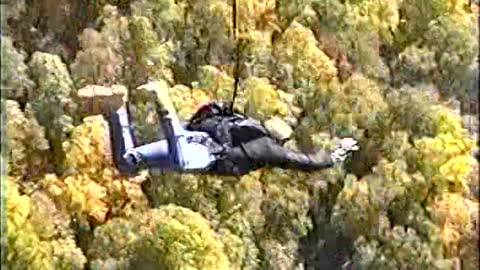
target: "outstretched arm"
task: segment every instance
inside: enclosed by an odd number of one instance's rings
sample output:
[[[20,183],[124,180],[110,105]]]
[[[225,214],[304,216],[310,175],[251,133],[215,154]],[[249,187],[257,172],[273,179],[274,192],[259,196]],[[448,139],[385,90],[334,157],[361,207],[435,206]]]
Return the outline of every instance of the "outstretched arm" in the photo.
[[[286,169],[295,169],[305,171],[329,168],[334,166],[334,161],[329,153],[325,151],[320,151],[315,155],[309,155],[288,149],[280,145],[274,140],[268,137],[263,137],[247,143],[243,145],[243,149],[248,157],[255,162],[263,163],[267,166],[274,167],[278,167]]]
[[[225,161],[216,169],[224,174],[229,174],[241,175],[264,166],[275,167],[286,169],[292,169],[304,171],[311,171],[324,169],[332,167],[337,163],[343,162],[351,151],[357,151],[358,147],[355,140],[349,138],[343,139],[339,148],[332,152],[329,152],[321,150],[314,155],[309,155],[288,149],[280,145],[274,140],[268,137],[262,137],[233,148],[227,149]]]

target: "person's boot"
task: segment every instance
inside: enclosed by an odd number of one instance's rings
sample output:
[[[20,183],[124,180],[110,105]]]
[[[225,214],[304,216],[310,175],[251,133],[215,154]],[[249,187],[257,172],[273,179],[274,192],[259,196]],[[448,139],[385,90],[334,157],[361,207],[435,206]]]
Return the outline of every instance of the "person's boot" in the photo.
[[[109,87],[100,86],[96,85],[90,85],[80,89],[77,93],[75,97],[77,104],[79,104],[77,113],[81,116],[88,116],[101,114],[107,117],[109,116],[118,109],[123,106],[127,99],[127,90],[124,86],[116,85]]]
[[[134,152],[129,152],[134,148],[136,144],[129,120],[126,103],[107,117],[108,120],[112,154],[112,158],[116,167],[122,174],[131,175],[135,175],[137,171],[137,166],[141,162],[140,157],[136,156]]]
[[[80,105],[77,112],[81,118],[93,115],[103,115],[107,122],[109,129],[106,135],[106,139],[110,141],[109,156],[120,173],[130,175],[135,175],[136,171],[136,167],[134,163],[129,163],[124,157],[125,153],[130,149],[134,148],[136,143],[131,128],[128,114],[127,95],[127,89],[123,86],[115,85],[108,87],[93,85],[89,85],[79,90],[75,96],[76,102]]]
[[[128,175],[135,175],[137,171],[137,167],[139,160],[129,160],[125,158],[127,153],[136,146],[135,138],[134,138],[128,115],[126,103],[118,109],[107,117],[108,121],[108,125],[110,129],[110,137],[112,152],[113,161],[116,167],[120,173]]]
[[[140,86],[135,90],[135,96],[136,100],[140,100],[144,102],[150,101],[155,103],[158,108],[159,117],[163,117],[172,119],[174,121],[178,121],[177,114],[169,95],[169,87],[165,81],[152,81],[148,83]]]
[[[157,108],[157,112],[164,135],[168,143],[171,154],[175,164],[183,164],[183,158],[178,154],[182,151],[178,142],[179,138],[185,131],[181,125],[174,106],[170,98],[168,84],[164,81],[151,81],[146,84],[137,87],[135,94],[136,98],[144,99],[142,101],[153,101]]]

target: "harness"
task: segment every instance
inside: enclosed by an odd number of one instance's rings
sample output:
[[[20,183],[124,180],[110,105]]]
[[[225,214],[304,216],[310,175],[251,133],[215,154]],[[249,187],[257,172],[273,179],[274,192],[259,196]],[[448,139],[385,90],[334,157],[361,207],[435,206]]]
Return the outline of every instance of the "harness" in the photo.
[[[219,102],[211,102],[201,107],[197,112],[190,120],[187,129],[194,131],[202,131],[207,133],[218,143],[226,147],[235,147],[240,145],[243,143],[265,136],[271,137],[267,129],[262,125],[254,120],[239,112],[232,112],[225,103]]]
[[[245,168],[250,168],[255,163],[248,155],[243,147],[243,143],[262,137],[269,136],[268,132],[263,126],[239,112],[232,112],[228,107],[226,103],[218,102],[212,102],[202,106],[190,119],[186,129],[192,131],[204,132],[208,134],[210,138],[192,137],[191,141],[205,145],[214,156],[216,160],[211,169],[217,173],[226,173],[228,174],[242,171]]]

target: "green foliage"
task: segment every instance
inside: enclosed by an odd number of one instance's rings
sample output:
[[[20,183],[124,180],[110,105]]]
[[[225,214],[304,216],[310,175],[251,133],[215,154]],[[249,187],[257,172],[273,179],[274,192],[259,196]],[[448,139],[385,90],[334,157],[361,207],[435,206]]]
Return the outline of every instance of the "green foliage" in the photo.
[[[478,269],[478,201],[470,190],[475,165],[470,153],[476,142],[465,130],[461,117],[445,106],[445,98],[453,97],[464,102],[472,95],[477,67],[473,62],[478,48],[476,18],[460,0],[413,1],[409,0],[237,1],[237,35],[239,62],[239,85],[235,108],[279,129],[271,133],[292,134],[285,147],[312,152],[318,149],[332,150],[341,137],[354,136],[362,147],[342,166],[309,174],[270,168],[260,169],[242,177],[228,177],[144,171],[137,177],[122,176],[113,168],[105,119],[98,115],[82,119],[84,111],[77,109],[75,88],[121,85],[127,86],[136,137],[141,145],[162,138],[153,100],[143,98],[139,86],[153,79],[160,81],[163,92],[168,93],[181,120],[186,121],[202,103],[212,100],[230,101],[233,95],[235,42],[232,30],[232,2],[216,0],[188,1],[158,0],[104,0],[85,3],[54,0],[25,5],[24,0],[8,4],[8,37],[2,36],[3,69],[2,90],[7,89],[8,180],[7,215],[8,266],[14,269],[86,269],[137,269],[298,269],[305,259],[312,265],[325,265],[309,260],[334,254],[359,269],[450,269],[459,265],[464,269]],[[308,247],[314,254],[303,254],[305,243],[318,243],[332,238],[338,247]]]
[[[336,202],[331,222],[339,228],[341,233],[356,239],[354,261],[363,269],[395,269],[401,266],[414,267],[418,265],[434,269],[447,269],[442,264],[449,263],[443,258],[440,242],[439,228],[429,220],[425,212],[420,206],[424,196],[421,191],[425,189],[425,180],[418,173],[410,176],[407,172],[406,163],[398,160],[392,163],[382,161],[374,170],[374,175],[364,177],[358,181],[353,177],[347,178],[345,185]]]
[[[164,175],[154,176],[147,190],[147,194],[153,199],[153,205],[158,206],[175,202],[177,205],[188,208],[200,213],[209,219],[212,224],[216,224],[218,221],[218,214],[216,197],[222,192],[222,183],[220,179],[203,176],[198,177],[194,175],[188,175],[168,174]]]
[[[34,2],[20,1],[17,2],[28,2],[25,6],[25,13],[22,13],[20,17],[10,21],[10,32],[27,52],[30,54],[36,51],[40,51],[60,55],[64,61],[70,62],[75,56],[78,45],[77,37],[87,25],[92,25],[97,16],[100,14],[101,8],[97,9],[96,4],[102,1],[86,1],[50,0],[42,0]]]
[[[264,263],[266,268],[271,269],[294,269],[299,267],[295,263],[295,259],[296,253],[298,249],[298,243],[296,240],[292,240],[287,243],[281,243],[275,240],[267,240],[261,244],[264,251]]]
[[[436,84],[444,95],[449,96],[455,95],[461,98],[468,98],[467,94],[470,89],[472,83],[475,79],[469,71],[470,67],[478,53],[478,39],[476,38],[478,31],[472,33],[472,29],[477,27],[471,25],[478,24],[466,17],[459,19],[446,16],[442,16],[431,22],[427,31],[424,36],[426,45],[435,53],[435,58],[438,68],[435,80]]]
[[[249,115],[257,119],[262,120],[269,116],[277,114],[281,116],[286,116],[289,110],[288,105],[281,100],[278,93],[269,82],[267,78],[263,78],[249,77],[243,84],[244,91],[243,92],[247,100],[245,112]]]
[[[14,177],[33,177],[45,170],[47,163],[46,155],[49,149],[48,141],[45,138],[45,133],[44,128],[39,125],[30,109],[27,116],[21,111],[18,103],[8,99],[6,103],[7,122],[6,129],[8,148],[8,161],[7,174]]]
[[[285,0],[281,1],[276,1],[276,10],[279,15],[279,18],[282,23],[285,27],[285,28],[289,26],[294,19],[301,14],[306,7],[313,1],[309,0],[304,0],[288,1]]]
[[[228,229],[220,229],[219,234],[224,244],[225,253],[228,257],[231,264],[231,269],[256,269],[256,265],[258,265],[258,259],[257,261],[258,252],[257,248],[250,238],[252,235],[246,235],[242,237],[237,235],[233,233]],[[251,228],[247,227],[244,232],[248,232]]]
[[[34,266],[38,269],[49,269],[52,263],[51,247],[40,239],[39,235],[36,234],[34,228],[28,218],[29,213],[32,211],[32,207],[30,199],[28,196],[19,194],[18,189],[13,182],[7,179],[8,198],[7,205],[7,212],[9,213],[7,223],[7,245],[9,248],[9,252],[7,255],[8,262],[11,268],[16,269],[27,269],[26,266],[30,265]]]
[[[200,89],[191,89],[184,85],[176,85],[168,90],[169,92],[174,106],[177,111],[178,115],[181,120],[186,121],[195,113],[199,106],[211,100],[204,90]]]
[[[403,0],[397,1],[374,0],[364,1],[341,1],[332,0],[328,1],[315,1],[312,5],[314,9],[320,17],[321,23],[325,22],[327,24],[318,26],[330,31],[338,29],[340,31],[339,36],[346,39],[344,41],[354,42],[357,46],[368,40],[361,37],[362,34],[367,34],[367,38],[376,37],[387,43],[392,43],[394,34],[400,21],[399,10],[399,4]],[[347,40],[355,37],[363,38],[361,40]],[[369,31],[375,32],[375,35],[368,35]]]
[[[262,209],[265,216],[266,227],[264,227],[264,234],[270,238],[274,238],[281,242],[286,242],[302,235],[306,234],[311,225],[311,221],[307,215],[308,207],[308,188],[304,179],[305,175],[294,173],[286,173],[281,170],[276,170],[266,174],[261,181],[266,184],[265,188],[264,201],[262,204]],[[294,183],[290,179],[297,179]]]
[[[185,3],[177,3],[177,1],[169,0],[139,0],[137,1],[133,1],[130,6],[133,15],[146,17],[153,23],[155,30],[158,34],[160,40],[165,40],[179,34],[178,27],[184,25],[183,16],[185,11],[184,8]]]
[[[131,108],[131,112],[133,115],[132,126],[133,126],[135,138],[138,140],[138,143],[143,144],[150,143],[159,139],[163,138],[163,133],[160,124],[158,116],[154,110],[156,108],[152,101],[149,101],[144,103],[140,102],[135,102],[135,106]]]
[[[333,116],[331,120],[332,123],[340,128],[347,128],[350,124],[360,129],[369,129],[375,122],[376,115],[380,115],[386,111],[387,107],[383,99],[381,88],[372,80],[360,75],[354,75],[344,84],[341,92],[335,93],[329,105],[333,112],[332,111]]]
[[[39,99],[44,96],[47,97],[67,98],[74,92],[73,84],[66,66],[59,56],[41,52],[35,52],[32,56],[29,65],[32,71],[33,77],[38,81],[38,89],[32,95],[32,99],[35,100]]]
[[[393,34],[395,33],[400,22],[399,7],[403,0],[390,1],[382,0],[372,0],[368,1],[361,1],[352,8],[357,12],[358,15],[367,17],[366,23],[370,24],[374,31],[378,33],[380,39],[388,43],[393,42]]]
[[[415,88],[411,87],[404,87],[390,91],[386,96],[386,100],[389,106],[390,122],[385,124],[384,126],[394,130],[396,129],[408,131],[413,137],[434,136],[437,132],[434,120],[438,102],[433,101],[433,91],[429,91],[432,87],[429,85],[422,85]],[[411,110],[412,107],[417,109],[415,110]]]
[[[451,134],[441,134],[433,138],[427,138],[416,141],[416,146],[419,151],[419,158],[418,165],[423,174],[433,180],[440,190],[463,191],[468,189],[466,179],[472,168],[474,162],[473,158],[469,156],[473,144],[471,141],[463,139],[455,139]]]
[[[3,34],[7,27],[4,27],[7,25],[8,19],[19,19],[21,16],[26,10],[26,5],[24,0],[18,0],[20,1],[16,1],[4,3],[1,4],[3,15],[0,20],[2,28],[2,32]],[[3,48],[3,43],[4,41],[2,39],[2,46]]]
[[[129,107],[131,115],[131,123],[134,135],[139,144],[146,144],[155,141],[164,137],[163,131],[160,123],[160,119],[156,112],[157,108],[155,104],[156,100],[152,100],[152,98],[143,96],[143,90],[139,90],[137,86],[137,91],[130,91],[129,102],[132,106]],[[168,85],[166,81],[160,80],[158,84],[167,89],[163,90],[168,93]],[[145,85],[139,86],[144,87]]]
[[[115,82],[115,78],[120,72],[119,68],[122,66],[122,60],[114,51],[103,39],[100,33],[93,29],[85,29],[79,37],[79,38],[83,51],[78,52],[75,61],[71,67],[72,73],[76,81],[84,81],[78,86],[84,86],[88,84],[97,84],[101,85],[106,84],[110,84]]]
[[[226,240],[229,238],[223,240],[226,251],[233,266],[237,269],[258,269],[261,262],[259,246],[255,238],[257,232],[264,224],[265,218],[261,211],[262,200],[263,198],[262,185],[259,178],[261,172],[254,172],[240,178],[237,185],[235,182],[225,183],[217,203],[221,222],[218,227],[219,234],[226,235],[227,237],[232,238],[232,242]],[[223,179],[226,181],[235,179]]]
[[[98,269],[107,263],[113,264],[122,269],[132,269],[158,267],[165,269],[229,269],[229,261],[223,250],[223,245],[216,234],[212,230],[207,220],[199,214],[189,209],[170,204],[149,211],[139,218],[128,222],[122,219],[113,219],[95,231],[95,244],[89,252],[93,259],[92,268]],[[116,236],[120,234],[120,239]]]
[[[139,262],[157,261],[162,263],[166,269],[187,269],[191,268],[204,269],[229,269],[229,263],[227,257],[224,253],[222,244],[210,227],[209,223],[203,216],[188,209],[172,205],[166,205],[151,211],[146,217],[140,233],[147,236],[136,245],[136,253],[140,255]]]
[[[130,248],[137,239],[139,238],[137,224],[134,223],[135,220],[129,220],[122,218],[113,218],[103,225],[95,229],[93,241],[86,254],[89,260],[90,267],[93,269],[102,269],[109,266],[114,267],[117,269],[128,269],[128,264],[130,253]]]
[[[1,86],[5,98],[26,102],[35,85],[35,84],[30,78],[30,73],[28,67],[25,63],[25,55],[18,51],[14,46],[11,38],[1,35],[1,46],[2,62],[1,67],[3,71]]]
[[[257,172],[242,177],[238,183],[233,179],[229,179],[207,176],[177,175],[166,175],[162,177],[157,177],[152,181],[147,190],[151,197],[155,199],[155,205],[162,205],[174,202],[183,207],[187,207],[199,212],[208,219],[219,232],[218,233],[228,238],[223,241],[231,262],[236,269],[241,269],[242,264],[247,269],[259,269],[259,247],[266,250],[270,250],[269,245],[272,244],[276,247],[272,256],[278,256],[288,258],[288,263],[293,263],[296,251],[298,238],[306,234],[312,223],[307,215],[308,207],[308,188],[302,180],[301,175],[265,171],[262,176]],[[289,245],[287,251],[279,247],[283,245]],[[260,237],[260,242],[254,241],[257,233]],[[289,179],[298,179],[299,183],[292,183]],[[280,261],[272,264],[280,266]],[[269,242],[274,238],[275,242]]]
[[[466,135],[461,125],[460,119],[447,109],[432,105],[426,108],[425,116],[412,118],[413,114],[401,109],[408,107],[400,103],[399,93],[393,93],[389,97],[392,112],[399,121],[399,126],[387,124],[388,128],[404,130],[391,132],[384,137],[381,150],[390,161],[383,159],[373,168],[372,173],[357,180],[351,176],[345,180],[345,184],[336,201],[331,218],[332,225],[340,229],[339,234],[344,234],[356,240],[354,262],[363,269],[394,269],[399,267],[421,265],[426,268],[439,269],[449,269],[453,263],[452,254],[444,251],[455,249],[459,239],[453,231],[436,218],[430,218],[430,209],[439,209],[433,203],[444,192],[469,192],[466,186],[467,176],[472,169],[473,161],[469,154],[474,144]],[[429,105],[424,94],[402,95],[411,107],[418,102]],[[420,139],[409,140],[409,134],[418,134],[430,129],[430,134]],[[459,209],[458,206],[447,206],[443,209]],[[416,122],[428,120],[423,125]],[[462,218],[451,218],[461,222]],[[463,209],[463,216],[468,215]]]
[[[423,35],[428,30],[429,24],[432,21],[443,15],[455,17],[461,17],[466,15],[464,8],[464,1],[452,0],[439,0],[431,1],[423,0],[419,1],[413,0],[404,0],[400,2],[400,12],[404,14],[401,22],[399,26],[399,30],[396,36],[396,42],[402,46],[409,45]]]
[[[274,59],[271,52],[273,48],[271,43],[272,35],[272,31],[264,31],[252,30],[242,34],[239,41],[241,45],[240,63],[242,63],[242,75],[247,78],[251,76],[258,77],[265,77],[272,78],[274,75],[274,65],[273,67]]]
[[[331,0],[327,1],[315,1],[312,5],[314,10],[318,17],[318,22],[314,24],[315,29],[324,50],[330,51],[329,56],[339,53],[348,55],[348,61],[354,64],[357,70],[361,71],[366,75],[372,77],[382,77],[386,69],[382,65],[382,60],[379,53],[382,37],[387,43],[390,39],[390,28],[395,27],[396,23],[396,13],[395,4],[385,1],[364,1],[352,4],[348,3],[344,4],[336,0]],[[330,35],[334,36],[336,41],[331,46]]]
[[[399,85],[406,84],[415,85],[424,82],[428,83],[432,81],[434,73],[437,68],[434,56],[436,54],[427,48],[413,45],[408,47],[407,47],[399,54],[396,72],[394,77],[395,83]]]
[[[38,85],[37,89],[32,94],[29,100],[31,100],[32,108],[35,112],[39,123],[46,128],[46,137],[49,141],[53,151],[53,159],[56,165],[60,164],[64,158],[63,143],[67,138],[73,127],[74,121],[73,117],[77,105],[72,101],[71,97],[74,93],[73,83],[71,79],[67,68],[59,56],[41,52],[35,52],[32,56],[29,65],[33,75]]]
[[[18,188],[11,177],[7,177],[6,186],[8,193],[7,205],[6,209],[8,214],[7,225],[7,261],[10,269],[28,269],[32,268],[39,269],[83,269],[86,259],[82,252],[76,245],[71,232],[66,231],[66,235],[56,235],[54,221],[52,213],[55,213],[55,209],[46,209],[41,207],[41,202],[34,201],[26,195],[21,195]]]
[[[411,228],[406,228],[399,226],[395,226],[392,230],[385,232],[380,242],[375,240],[371,241],[361,238],[355,243],[358,252],[354,259],[357,266],[361,269],[399,269],[407,268],[436,269],[450,269],[454,266],[452,261],[436,257],[431,253],[429,243],[425,241]]]
[[[182,84],[188,85],[195,81],[199,71],[198,68],[205,65],[222,66],[222,70],[230,70],[227,74],[231,74],[232,55],[234,54],[234,44],[231,36],[232,16],[230,4],[224,1],[214,0],[201,0],[203,1],[185,2],[177,3],[177,7],[172,6],[170,14],[167,18],[175,18],[177,13],[178,7],[182,9],[182,22],[175,24],[175,31],[179,41],[174,53],[175,57],[174,69],[176,82]]]
[[[206,90],[209,96],[211,96],[214,100],[225,101],[229,101],[233,96],[233,86],[234,80],[224,72],[213,66],[201,66],[199,68],[198,81],[199,87]],[[240,95],[243,93],[239,93]]]
[[[103,10],[104,14],[102,21],[103,24],[100,32],[91,28],[85,28],[78,38],[82,50],[78,51],[75,60],[70,66],[73,78],[78,82],[77,88],[88,84],[109,85],[118,82],[123,71],[122,68],[125,62],[122,55],[124,44],[130,37],[128,29],[128,21],[127,17],[119,16],[116,7],[106,5]]]
[[[173,83],[173,75],[170,66],[173,61],[172,56],[173,44],[170,42],[162,43],[154,30],[152,22],[147,17],[139,16],[134,16],[130,18],[128,27],[131,34],[130,46],[135,55],[135,66],[133,67],[136,73],[130,75],[137,86],[139,82],[143,83],[147,79],[162,79]]]
[[[60,207],[75,215],[79,222],[86,222],[91,220],[94,224],[106,222],[107,213],[114,215],[129,215],[134,208],[141,209],[146,207],[146,201],[139,185],[128,181],[126,177],[118,175],[109,156],[107,142],[106,124],[101,116],[95,117],[85,118],[83,124],[75,128],[71,139],[66,145],[65,174],[60,176],[51,175],[42,180],[42,185],[55,200]]]
[[[413,141],[418,151],[417,166],[428,179],[432,179],[439,190],[460,191],[468,190],[467,183],[467,179],[469,174],[473,168],[474,161],[470,154],[474,146],[475,141],[469,137],[467,132],[462,126],[460,118],[446,108],[437,108],[434,120],[435,127],[437,132],[435,137],[431,138],[424,138]]]
[[[278,7],[285,4],[275,1],[270,0],[264,1],[256,1],[246,0],[237,3],[238,49],[240,77],[245,79],[251,76],[258,77],[265,77],[272,79],[275,75],[275,59],[272,54],[273,52],[273,41],[279,33],[283,32],[282,27],[282,23],[286,23],[275,11],[280,9]],[[276,82],[281,84],[282,79]]]
[[[324,87],[318,87],[314,86],[307,88],[307,94],[302,94],[299,98],[303,106],[309,113],[309,117],[304,119],[303,125],[307,127],[310,132],[315,133],[321,131],[328,131],[340,137],[353,135],[360,138],[365,130],[369,130],[375,132],[378,128],[379,123],[385,121],[384,117],[388,111],[388,106],[384,100],[383,96],[383,92],[379,85],[373,80],[366,77],[361,74],[355,74],[342,84],[336,80],[332,80],[329,84]]]
[[[311,30],[308,29],[297,23],[292,23],[282,36],[281,40],[275,46],[275,56],[278,60],[280,65],[285,64],[293,65],[293,75],[295,79],[296,86],[298,87],[301,81],[308,80],[319,82],[327,82],[337,75],[337,71],[328,57],[318,48],[318,44]]]
[[[87,260],[80,248],[78,248],[75,239],[72,237],[65,239],[53,240],[51,243],[53,251],[54,261],[54,265],[55,269],[64,269],[68,270],[73,269],[84,269]]]

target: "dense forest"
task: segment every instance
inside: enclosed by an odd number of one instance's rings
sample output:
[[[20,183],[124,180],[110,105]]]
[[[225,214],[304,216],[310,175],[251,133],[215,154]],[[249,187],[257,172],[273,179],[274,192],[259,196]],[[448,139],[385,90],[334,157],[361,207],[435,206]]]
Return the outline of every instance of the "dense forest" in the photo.
[[[479,202],[478,164],[472,153],[478,150],[478,3],[471,0],[236,0],[234,13],[233,0],[12,0],[2,2],[1,63],[2,113],[7,117],[3,149],[6,161],[2,178],[5,231],[2,267],[9,269],[180,269],[276,269],[479,269],[478,224]],[[125,177],[116,170],[109,155],[108,127],[104,117],[79,106],[78,93],[85,88],[125,89],[131,101],[135,133],[141,143],[151,142],[161,137],[154,101],[135,96],[137,87],[156,79],[166,86],[181,120],[187,120],[202,103],[211,100],[232,100],[236,76],[239,80],[235,108],[263,122],[290,140],[285,145],[300,151],[331,150],[341,137],[355,137],[361,148],[342,166],[311,173],[277,169],[260,169],[242,177],[220,177],[144,170],[135,177]]]

